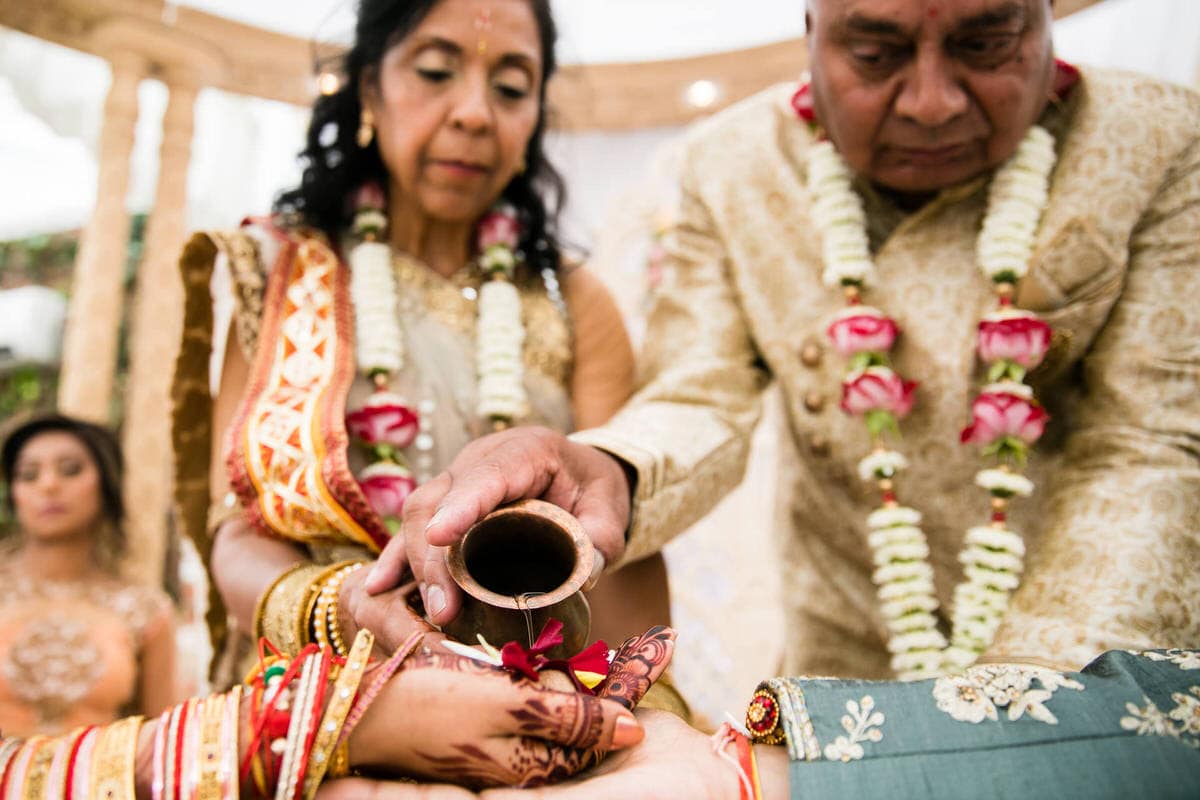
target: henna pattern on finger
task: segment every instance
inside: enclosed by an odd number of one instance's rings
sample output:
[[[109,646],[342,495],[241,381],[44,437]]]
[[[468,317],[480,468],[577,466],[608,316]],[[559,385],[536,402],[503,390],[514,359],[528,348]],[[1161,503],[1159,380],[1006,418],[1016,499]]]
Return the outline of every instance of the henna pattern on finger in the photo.
[[[545,739],[560,745],[572,748],[595,745],[601,736],[603,725],[603,718],[600,707],[583,696],[572,696],[552,708],[541,698],[532,698],[526,701],[522,707],[507,713],[518,722],[518,730],[522,735]]]
[[[664,626],[656,626],[645,633],[628,639],[617,652],[610,667],[608,677],[597,689],[597,696],[615,701],[632,711],[669,661],[674,649],[675,631]]]
[[[457,754],[441,756],[428,753],[416,753],[428,762],[428,777],[449,781],[475,789],[497,786],[511,786],[530,787],[559,782],[573,776],[583,768],[585,761],[582,752],[554,746],[540,739],[523,737],[510,740],[513,750],[505,764],[476,744],[459,744],[452,746]]]
[[[409,657],[400,668],[399,672],[421,669],[433,669],[470,674],[482,674],[500,676],[507,676],[507,671],[484,662],[451,653],[440,648],[433,648],[420,651]]]

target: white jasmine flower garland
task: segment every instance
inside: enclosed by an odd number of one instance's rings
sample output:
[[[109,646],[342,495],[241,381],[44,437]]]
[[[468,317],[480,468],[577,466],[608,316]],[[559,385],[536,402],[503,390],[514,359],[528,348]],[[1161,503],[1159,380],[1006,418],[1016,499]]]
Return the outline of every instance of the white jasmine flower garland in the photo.
[[[351,298],[354,306],[356,359],[360,369],[368,374],[379,371],[395,374],[402,369],[404,362],[404,342],[396,312],[396,279],[393,271],[391,249],[386,243],[367,240],[353,247],[349,255]]]
[[[477,325],[477,366],[479,378],[479,394],[477,410],[480,416],[511,421],[524,415],[527,403],[523,382],[522,352],[525,334],[521,319],[521,305],[518,291],[512,283],[502,280],[491,280],[482,287],[479,297],[479,313]]]
[[[374,382],[375,391],[363,407],[347,413],[347,429],[366,450],[372,462],[356,476],[366,498],[390,530],[398,529],[401,505],[417,484],[403,453],[421,426],[417,412],[389,390],[390,379],[405,367],[404,338],[398,315],[398,290],[391,249],[385,240],[387,220],[383,190],[369,183],[357,191],[353,231],[361,239],[349,250],[350,290],[355,322],[355,355],[358,368]],[[511,281],[517,263],[515,248],[519,232],[515,210],[506,205],[490,212],[479,224],[479,264],[490,277],[479,293],[477,331],[478,413],[501,427],[528,413],[523,380],[522,350],[524,339],[520,295]]]
[[[932,566],[919,512],[896,502],[893,478],[909,464],[900,452],[883,447],[880,440],[887,427],[872,423],[870,409],[865,417],[876,446],[857,466],[862,480],[879,482],[884,503],[867,518],[881,612],[891,635],[888,643],[892,667],[902,680],[916,680],[965,669],[988,647],[1007,610],[1009,598],[1023,570],[1024,545],[1019,535],[1007,529],[1005,509],[1008,498],[1031,494],[1033,482],[1007,468],[983,469],[974,481],[993,496],[993,524],[969,529],[960,557],[966,579],[955,589],[950,645],[938,630]],[[1048,199],[1049,178],[1055,164],[1054,137],[1036,125],[1030,129],[1012,157],[993,177],[987,211],[977,243],[978,266],[995,288],[1000,308],[983,318],[1000,329],[1006,324],[1040,325],[1033,314],[1011,310],[1013,283],[1026,273],[1035,235]],[[849,304],[834,320],[865,313],[858,297],[877,280],[870,252],[863,203],[853,188],[854,176],[830,140],[814,143],[808,154],[808,187],[813,198],[811,216],[822,236],[825,284],[844,288]],[[1044,414],[1031,412],[1011,431],[1007,413],[1000,415],[994,402],[972,410],[977,415],[962,440],[986,444],[985,453],[1023,455],[1028,444],[1040,435]],[[1021,382],[1026,372],[998,359],[992,366],[992,375],[1014,377],[983,387],[983,395],[1001,395],[1035,409],[1032,388]],[[1044,354],[1023,329],[1020,339],[1015,332],[990,330],[988,344],[994,347],[997,335],[1023,365],[1039,362]],[[858,406],[843,401],[844,410],[862,414],[861,406],[874,402],[874,395],[857,396]],[[882,411],[900,418],[908,409],[898,400]],[[856,372],[843,381],[844,393],[855,387]],[[887,368],[887,353],[871,353]]]
[[[476,353],[479,382],[477,414],[492,420],[494,427],[502,428],[528,413],[528,402],[524,386],[522,356],[525,333],[522,322],[520,296],[512,281],[517,262],[516,251],[520,229],[515,208],[507,204],[499,204],[479,224],[480,267],[491,277],[479,292]]]

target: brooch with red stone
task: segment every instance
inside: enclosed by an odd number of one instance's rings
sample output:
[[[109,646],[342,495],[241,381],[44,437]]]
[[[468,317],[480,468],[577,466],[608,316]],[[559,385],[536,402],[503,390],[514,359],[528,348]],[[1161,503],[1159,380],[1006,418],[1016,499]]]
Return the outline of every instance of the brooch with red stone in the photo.
[[[755,743],[775,745],[783,743],[787,738],[780,725],[780,712],[778,700],[771,692],[765,689],[759,689],[754,695],[748,706],[746,714],[746,727],[750,732]]]

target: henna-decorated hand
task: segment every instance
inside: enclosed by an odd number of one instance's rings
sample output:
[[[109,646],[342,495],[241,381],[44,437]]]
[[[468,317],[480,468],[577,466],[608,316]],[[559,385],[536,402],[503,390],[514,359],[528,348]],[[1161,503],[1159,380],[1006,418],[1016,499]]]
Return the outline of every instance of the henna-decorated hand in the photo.
[[[690,727],[670,712],[648,709],[637,713],[645,731],[645,739],[639,746],[615,753],[595,770],[561,785],[530,789],[492,789],[482,793],[483,800],[594,800],[598,798],[618,798],[712,800],[723,800],[739,797],[739,778],[734,764],[715,755],[710,737]],[[755,750],[764,799],[774,800],[788,796],[787,755],[783,747],[757,746]],[[732,756],[733,747],[726,750]]]
[[[565,780],[596,761],[599,754],[639,743],[643,732],[630,711],[667,666],[674,649],[674,631],[660,627],[627,641],[615,655],[608,679],[597,688],[597,696],[555,690],[515,674],[444,650],[440,646],[424,647],[408,660],[366,714],[350,741],[350,762],[360,769],[381,774],[399,774],[478,787],[504,785],[529,786]]]
[[[456,786],[440,784],[419,784],[377,780],[365,778],[344,778],[324,784],[317,793],[316,800],[470,800],[479,796],[473,792]]]

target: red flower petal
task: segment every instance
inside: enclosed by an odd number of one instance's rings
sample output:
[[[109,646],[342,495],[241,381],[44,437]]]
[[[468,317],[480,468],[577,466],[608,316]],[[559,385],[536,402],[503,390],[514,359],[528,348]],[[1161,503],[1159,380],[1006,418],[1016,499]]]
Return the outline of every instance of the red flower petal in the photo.
[[[576,655],[567,660],[572,670],[595,673],[603,675],[607,674],[610,665],[607,659],[607,655],[609,648],[604,640],[598,640]]]
[[[799,118],[809,123],[814,123],[816,120],[815,110],[811,94],[811,84],[806,82],[800,86],[791,99],[791,104],[793,109]]]
[[[501,648],[501,662],[503,667],[512,671],[517,672],[534,681],[538,680],[537,671],[545,660],[541,656],[535,656],[515,641],[510,641]]]
[[[543,628],[530,651],[530,653],[537,655],[543,654],[548,650],[564,641],[561,632],[564,627],[562,621],[551,617],[545,624]]]

